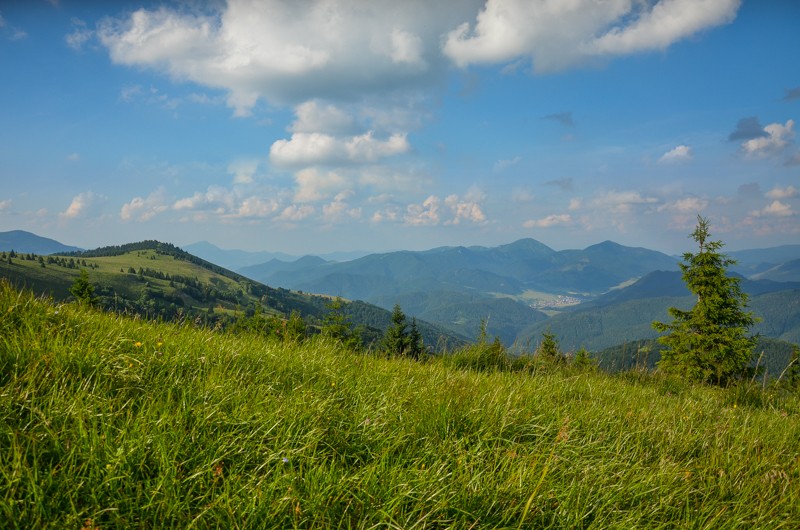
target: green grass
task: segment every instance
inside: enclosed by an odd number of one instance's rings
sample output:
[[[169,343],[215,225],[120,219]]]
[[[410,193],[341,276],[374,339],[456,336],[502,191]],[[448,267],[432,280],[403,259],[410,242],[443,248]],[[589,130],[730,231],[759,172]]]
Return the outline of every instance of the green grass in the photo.
[[[319,338],[299,344],[267,342],[255,336],[223,334],[183,325],[149,323],[36,299],[1,283],[0,288],[0,526],[11,528],[209,528],[797,528],[800,524],[800,400],[796,394],[688,386],[679,381],[637,372],[613,376],[599,372],[474,370],[445,358],[421,362],[353,354]]]

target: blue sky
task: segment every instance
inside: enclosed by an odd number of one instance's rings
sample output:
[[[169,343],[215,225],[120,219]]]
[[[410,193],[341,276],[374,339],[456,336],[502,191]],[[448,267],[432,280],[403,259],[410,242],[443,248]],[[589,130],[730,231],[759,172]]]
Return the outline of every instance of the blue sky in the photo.
[[[277,1],[103,2],[30,0],[0,4],[0,231],[22,229],[85,248],[150,239],[184,245],[205,239],[221,247],[305,254],[352,250],[424,249],[444,245],[499,245],[530,236],[557,249],[584,247],[605,240],[677,253],[693,250],[688,238],[698,214],[710,218],[713,234],[731,250],[800,243],[800,142],[796,139],[800,109],[800,2],[717,0],[431,1]]]

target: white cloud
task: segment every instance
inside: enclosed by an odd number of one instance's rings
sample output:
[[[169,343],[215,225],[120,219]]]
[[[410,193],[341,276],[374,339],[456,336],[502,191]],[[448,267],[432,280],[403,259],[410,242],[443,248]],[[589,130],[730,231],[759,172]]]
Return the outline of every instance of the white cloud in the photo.
[[[234,184],[251,184],[254,180],[254,176],[260,164],[259,160],[252,159],[232,161],[228,166],[228,173],[232,175]]]
[[[579,197],[575,197],[577,198],[571,198],[569,204],[568,208],[570,211],[574,211],[579,210],[583,207],[583,199]]]
[[[767,134],[766,136],[753,138],[746,141],[742,144],[742,149],[748,157],[755,158],[761,158],[781,150],[787,146],[793,139],[795,135],[793,129],[794,121],[790,118],[785,125],[779,123],[775,123],[765,126],[764,130]]]
[[[355,136],[346,143],[346,149],[349,160],[356,162],[373,162],[386,157],[402,154],[409,151],[410,147],[405,134],[394,134],[384,141],[374,139],[372,130],[360,136]]]
[[[660,163],[676,163],[691,160],[693,156],[692,150],[690,146],[683,145],[679,145],[663,154],[658,161]]]
[[[340,162],[345,160],[344,144],[332,136],[324,133],[293,133],[290,140],[279,140],[273,143],[270,148],[270,160],[274,163],[281,166],[310,165]]]
[[[77,18],[73,17],[71,21],[73,27],[73,31],[65,36],[65,41],[69,47],[76,51],[81,51],[83,47],[94,35],[94,31],[88,29],[85,22]]]
[[[293,133],[290,140],[279,140],[273,143],[270,149],[270,160],[277,165],[286,167],[310,165],[361,163],[375,162],[383,158],[404,153],[411,149],[405,134],[395,134],[384,140],[376,139],[371,130],[362,135],[341,138],[322,133]]]
[[[74,219],[86,217],[94,212],[97,207],[106,199],[101,195],[96,194],[93,192],[89,191],[81,193],[74,197],[66,210],[58,215],[63,219]]]
[[[774,200],[773,202],[760,211],[752,212],[753,215],[757,217],[761,216],[774,217],[785,217],[795,215],[791,207],[791,206],[778,200]]]
[[[532,2],[527,0],[489,0],[476,18],[474,27],[467,22],[448,33],[443,49],[444,53],[460,66],[478,63],[497,63],[508,62],[520,57],[530,57],[535,70],[541,72],[565,69],[593,57],[612,56],[665,48],[704,29],[733,21],[740,4],[740,0],[662,0],[652,5],[634,0],[611,0],[603,2],[586,0]]]
[[[643,196],[637,191],[610,191],[601,194],[593,199],[590,204],[596,208],[618,214],[631,213],[635,206],[653,204],[659,202],[657,198]]]
[[[402,2],[383,0],[368,3],[319,0],[301,3],[282,0],[261,1],[229,0],[217,13],[200,15],[164,8],[150,10],[140,9],[121,20],[109,20],[99,26],[98,35],[115,63],[153,68],[174,77],[228,90],[228,103],[239,117],[248,115],[260,97],[280,106],[315,99],[350,99],[410,85],[428,85],[442,75],[442,69],[434,66],[444,61],[439,52],[439,37],[446,29],[476,10],[476,2],[437,6],[421,0]]]
[[[147,221],[159,214],[167,211],[169,207],[164,188],[159,188],[145,198],[141,197],[136,197],[129,202],[123,205],[120,212],[120,218],[124,221]]]
[[[416,226],[421,226],[438,225],[440,221],[440,209],[441,201],[438,196],[431,195],[421,204],[411,204],[407,206],[404,218],[405,224]]]
[[[732,21],[738,9],[740,0],[661,0],[652,5],[638,0],[585,0],[553,1],[507,0],[431,2],[425,0],[353,2],[345,0],[313,0],[301,3],[284,0],[231,0],[203,14],[168,8],[139,9],[120,19],[107,19],[98,26],[97,36],[116,64],[151,68],[175,78],[227,91],[229,104],[237,116],[248,116],[260,98],[277,105],[293,105],[313,100],[359,101],[374,96],[405,94],[405,101],[421,87],[431,87],[444,77],[448,60],[460,65],[506,62],[527,56],[537,71],[560,70],[590,59],[664,48],[708,28]]]
[[[321,171],[315,168],[309,168],[298,171],[295,176],[297,186],[294,199],[297,202],[312,202],[322,200],[333,196],[348,188],[351,184],[350,180],[340,173],[335,171]]]
[[[346,201],[354,192],[346,191],[337,195],[331,203],[322,206],[322,210],[323,220],[328,223],[336,222],[344,218],[359,219],[362,214],[362,208],[351,208]]]
[[[444,204],[449,207],[454,217],[446,223],[457,225],[464,221],[478,224],[486,222],[486,217],[477,201],[466,199],[462,199],[455,195],[451,195],[445,198]]]
[[[80,156],[77,152],[73,152],[66,157],[66,160],[75,162],[80,161]]]
[[[636,20],[626,26],[618,25],[589,44],[590,53],[601,54],[629,54],[643,51],[664,49],[676,42],[708,28],[732,22],[741,3],[741,0],[660,0],[649,10],[644,10]]]
[[[709,205],[709,201],[705,199],[694,197],[685,197],[662,205],[658,207],[657,212],[668,211],[683,213],[693,213],[698,214],[706,209]]]
[[[776,187],[769,191],[765,195],[766,197],[772,199],[785,199],[797,197],[800,193],[796,187],[790,185],[785,188]]]
[[[354,120],[347,112],[333,104],[324,104],[317,100],[313,100],[302,103],[295,108],[296,121],[289,128],[290,132],[297,133],[310,133],[319,132],[329,134],[335,134],[351,132],[355,124]]]
[[[541,219],[535,220],[529,220],[523,223],[524,228],[547,228],[559,225],[571,225],[573,221],[572,217],[568,214],[551,214]]]
[[[174,202],[172,208],[176,210],[201,210],[212,211],[221,214],[234,210],[236,205],[236,198],[234,193],[230,190],[220,186],[209,186],[206,192],[196,192],[190,197],[183,198]]]
[[[5,211],[10,209],[12,205],[12,201],[13,200],[8,199],[0,201],[0,212]]]
[[[276,212],[280,207],[280,203],[274,199],[265,199],[260,197],[252,196],[243,199],[239,205],[235,215],[230,217],[247,218],[264,218],[269,216]]]
[[[488,221],[479,203],[484,197],[478,190],[472,190],[463,197],[453,194],[448,196],[442,201],[438,196],[430,195],[420,204],[413,203],[406,206],[403,222],[407,225],[418,226],[431,226],[443,223],[447,225],[458,225],[464,222],[476,224],[483,224]],[[390,207],[373,215],[372,220],[376,221],[389,220],[393,221],[399,218],[399,210]]]
[[[305,219],[315,212],[315,208],[310,205],[297,205],[293,204],[284,208],[280,215],[276,217],[276,220],[287,222],[297,222]]]

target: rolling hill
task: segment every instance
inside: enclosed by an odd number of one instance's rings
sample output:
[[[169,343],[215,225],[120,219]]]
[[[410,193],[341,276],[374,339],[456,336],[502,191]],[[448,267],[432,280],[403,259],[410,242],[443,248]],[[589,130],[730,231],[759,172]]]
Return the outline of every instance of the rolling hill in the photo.
[[[301,293],[282,288],[272,288],[197,257],[170,244],[153,241],[135,243],[47,257],[28,253],[17,253],[13,259],[7,255],[0,262],[0,276],[8,278],[13,284],[62,300],[70,298],[69,289],[82,268],[87,270],[100,306],[110,310],[166,320],[188,320],[220,326],[229,325],[238,318],[257,314],[286,318],[294,311],[298,312],[309,325],[318,326],[326,313],[330,297]],[[389,311],[360,302],[346,305],[345,313],[350,314],[353,324],[363,326],[365,341],[377,340],[391,320]],[[461,343],[465,340],[444,329],[420,322],[420,329],[426,344]]]

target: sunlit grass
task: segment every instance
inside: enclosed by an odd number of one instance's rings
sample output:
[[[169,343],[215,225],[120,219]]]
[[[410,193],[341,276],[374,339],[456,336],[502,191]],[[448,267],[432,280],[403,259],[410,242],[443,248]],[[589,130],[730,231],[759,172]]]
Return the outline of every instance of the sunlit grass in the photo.
[[[548,528],[798,528],[800,521],[800,401],[796,395],[775,393],[766,398],[744,391],[693,386],[649,374],[629,373],[618,376],[556,369],[512,372],[437,359],[422,363],[348,352],[320,338],[297,345],[266,341],[254,335],[228,335],[189,326],[149,323],[37,300],[0,285],[0,519],[10,528],[153,527],[297,528]]]

